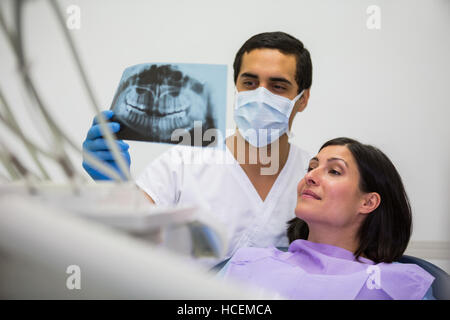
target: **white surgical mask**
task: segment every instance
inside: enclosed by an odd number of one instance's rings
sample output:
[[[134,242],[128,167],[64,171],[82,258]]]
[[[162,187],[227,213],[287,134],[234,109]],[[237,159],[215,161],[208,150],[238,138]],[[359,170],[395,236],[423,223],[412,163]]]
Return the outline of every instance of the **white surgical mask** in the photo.
[[[240,134],[252,145],[256,147],[263,147],[277,140],[282,135],[288,131],[289,119],[291,113],[294,105],[302,95],[303,91],[292,100],[282,96],[274,94],[262,86],[254,90],[237,92],[235,99],[234,119],[238,127]]]

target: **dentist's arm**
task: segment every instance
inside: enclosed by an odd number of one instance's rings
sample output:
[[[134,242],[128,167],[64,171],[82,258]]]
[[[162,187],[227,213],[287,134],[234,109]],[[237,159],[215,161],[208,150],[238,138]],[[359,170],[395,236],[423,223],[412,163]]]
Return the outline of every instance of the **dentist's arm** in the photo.
[[[144,191],[142,189],[142,191],[146,197],[151,203],[155,204],[154,200]]]

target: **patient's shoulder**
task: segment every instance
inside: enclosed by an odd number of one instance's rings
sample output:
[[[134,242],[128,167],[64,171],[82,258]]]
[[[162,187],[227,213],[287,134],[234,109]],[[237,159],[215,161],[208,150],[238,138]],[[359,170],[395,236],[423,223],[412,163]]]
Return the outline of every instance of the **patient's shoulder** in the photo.
[[[422,299],[430,287],[434,279],[434,277],[418,265],[405,263],[381,263],[376,265],[380,267],[381,275],[381,285],[383,290],[394,299]]]
[[[415,281],[420,280],[424,278],[429,279],[434,279],[434,277],[421,267],[418,265],[411,263],[404,263],[394,262],[392,263],[379,263],[378,266],[380,266],[382,270],[387,271],[394,276],[401,276],[410,280]]]

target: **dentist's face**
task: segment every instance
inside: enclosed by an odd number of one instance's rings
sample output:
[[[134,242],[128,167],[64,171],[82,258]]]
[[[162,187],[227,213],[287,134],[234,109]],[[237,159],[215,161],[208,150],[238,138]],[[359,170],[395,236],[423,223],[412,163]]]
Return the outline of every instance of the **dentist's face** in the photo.
[[[298,185],[298,196],[296,211],[295,209],[296,216],[310,224],[315,223],[336,227],[347,227],[352,224],[360,222],[359,211],[363,198],[364,193],[360,191],[359,184],[360,177],[357,165],[353,156],[346,146],[329,146],[322,149],[317,156],[310,161],[308,172]]]
[[[297,67],[296,57],[291,54],[285,54],[276,49],[261,48],[263,49],[255,49],[245,53],[242,57],[241,67],[236,82],[236,88],[238,92],[243,91],[254,90],[262,86],[273,93],[287,98],[291,100],[295,98],[299,93],[299,88],[295,79]],[[297,112],[301,112],[306,108],[309,97],[309,89],[305,89],[301,98],[295,104],[289,119],[289,128],[291,128],[294,117]]]
[[[286,97],[292,100],[298,93],[298,86],[295,79],[296,67],[296,59],[294,55],[287,55],[280,52],[280,50],[263,48],[264,49],[255,49],[243,54],[241,66],[236,83],[236,87],[238,91],[254,90],[261,86],[264,87],[273,93],[279,95]]]

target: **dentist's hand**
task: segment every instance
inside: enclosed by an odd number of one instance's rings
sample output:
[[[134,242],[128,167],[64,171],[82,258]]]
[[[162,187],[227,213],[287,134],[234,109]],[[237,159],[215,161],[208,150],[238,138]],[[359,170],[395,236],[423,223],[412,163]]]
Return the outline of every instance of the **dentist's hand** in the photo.
[[[115,161],[112,153],[107,146],[106,139],[103,138],[97,116],[93,119],[93,123],[87,134],[87,136],[83,144],[83,150],[89,152],[94,156],[110,165],[122,176],[124,176]],[[95,180],[112,180],[110,177],[100,172],[89,165],[83,157],[83,167],[90,176]],[[128,153],[129,145],[122,140],[115,140],[116,144],[120,152],[128,166],[128,172],[130,169],[130,165],[131,161],[129,151]],[[107,124],[113,133],[120,131],[120,124],[117,122],[108,122]],[[108,110],[101,112],[107,120],[111,119],[114,114],[112,110]]]

